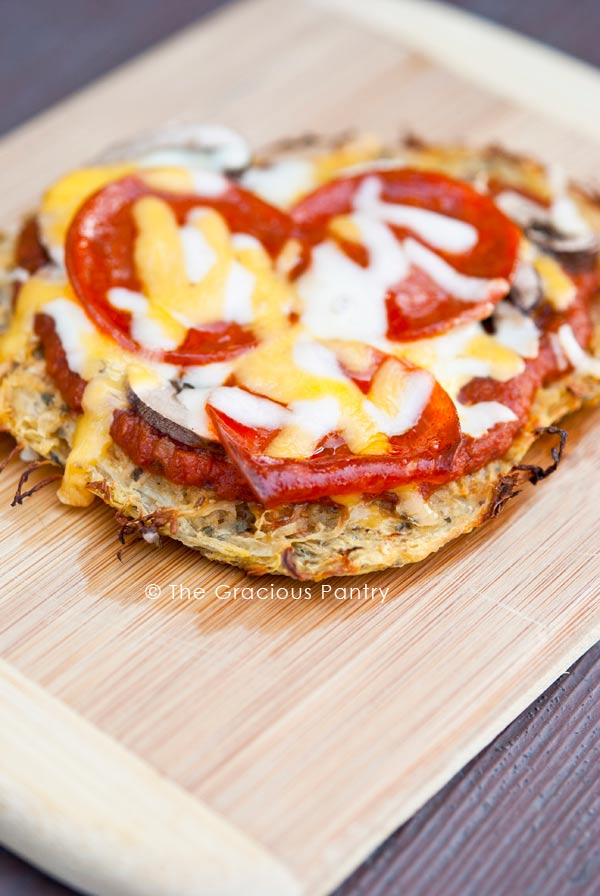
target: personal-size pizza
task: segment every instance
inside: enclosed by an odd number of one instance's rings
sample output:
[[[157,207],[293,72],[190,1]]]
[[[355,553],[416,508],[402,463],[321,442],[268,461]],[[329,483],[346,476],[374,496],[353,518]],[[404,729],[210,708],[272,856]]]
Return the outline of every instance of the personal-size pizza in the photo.
[[[535,482],[556,467],[565,434],[553,424],[566,413],[600,397],[599,261],[600,212],[593,196],[569,184],[559,171],[499,150],[428,146],[412,138],[390,148],[367,136],[283,141],[253,155],[239,136],[222,127],[183,126],[119,147],[99,162],[67,174],[51,187],[8,244],[5,267],[6,327],[0,345],[0,423],[35,460],[21,477],[16,504],[34,491],[28,476],[43,461],[58,468],[41,482],[61,477],[58,498],[68,505],[88,506],[96,495],[117,509],[123,532],[152,542],[167,534],[213,558],[257,573],[281,573],[304,579],[360,573],[419,560],[493,516],[527,480]],[[544,432],[554,439],[551,464],[544,468],[523,462],[528,447]]]

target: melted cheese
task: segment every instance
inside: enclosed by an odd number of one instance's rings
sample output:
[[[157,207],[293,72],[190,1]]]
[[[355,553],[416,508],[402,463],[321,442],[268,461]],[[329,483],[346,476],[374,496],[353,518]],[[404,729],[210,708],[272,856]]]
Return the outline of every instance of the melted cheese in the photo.
[[[364,135],[360,138],[346,143],[342,146],[326,151],[317,152],[310,158],[295,156],[285,156],[265,164],[253,165],[246,169],[241,178],[242,185],[268,202],[281,208],[288,208],[316,187],[330,180],[338,174],[349,174],[368,169],[370,165],[381,168],[400,166],[398,160],[378,159],[381,152],[381,147],[378,141],[368,135]]]
[[[211,170],[217,172],[240,171],[249,164],[251,157],[250,149],[246,141],[239,133],[225,126],[214,124],[202,125],[175,123],[167,126],[149,140],[141,140],[138,146],[133,150],[141,166],[150,167],[164,166]]]
[[[362,182],[355,195],[353,205],[356,210],[380,221],[409,229],[433,247],[452,253],[467,252],[474,248],[478,240],[478,233],[475,227],[458,219],[415,206],[384,202],[381,198],[383,185],[380,179],[374,176],[367,178]]]
[[[386,453],[389,449],[388,438],[403,434],[417,423],[430,398],[434,380],[428,372],[407,370],[393,358],[388,359],[376,373],[367,396],[344,374],[334,353],[328,346],[314,341],[299,329],[258,348],[238,362],[235,372],[238,381],[248,392],[236,387],[221,387],[210,398],[210,403],[244,425],[279,430],[268,445],[267,452],[272,457],[307,457],[313,454],[322,438],[329,433],[340,432],[353,453]]]
[[[489,377],[504,382],[523,372],[525,366],[522,357],[515,351],[486,333],[478,322],[458,327],[446,334],[412,342],[389,344],[388,350],[425,369],[429,370],[450,396],[455,404],[463,432],[474,437],[479,437],[497,423],[515,421],[516,417],[510,409],[498,402],[482,402],[467,407],[457,399],[463,386],[475,377]]]
[[[572,198],[566,194],[556,196],[552,204],[551,211],[552,221],[557,230],[570,236],[581,235],[586,235],[592,232],[590,227],[581,214],[576,204]]]
[[[184,427],[201,436],[208,439],[214,440],[215,437],[213,428],[206,411],[207,400],[210,393],[210,388],[203,389],[197,388],[184,388],[176,395],[176,401],[185,409],[185,413],[182,415],[181,422]]]
[[[314,248],[310,267],[295,283],[304,307],[301,321],[318,337],[370,341],[384,339],[388,327],[386,299],[390,289],[401,284],[413,266],[422,270],[439,286],[465,303],[490,301],[499,294],[508,292],[509,283],[502,279],[482,279],[461,274],[439,256],[412,238],[399,242],[386,223],[361,211],[349,216],[342,216],[333,222],[334,233],[356,241],[357,234],[370,255],[367,268],[355,263],[333,240],[326,240]]]
[[[564,311],[572,304],[577,294],[577,289],[573,281],[554,257],[541,251],[535,244],[524,238],[522,238],[520,248],[520,256],[522,263],[532,265],[539,278],[544,299],[557,311]]]
[[[127,373],[127,383],[139,398],[182,427],[206,439],[215,440],[214,429],[206,412],[207,399],[213,389],[221,385],[230,374],[233,367],[232,363],[212,363],[202,367],[196,366],[179,370],[176,366],[166,364],[128,368]]]
[[[313,454],[322,438],[329,433],[337,430],[340,425],[342,414],[340,403],[336,397],[329,395],[323,397],[292,402],[289,407],[290,419],[268,445],[267,452],[269,456],[281,458],[299,458],[308,457]]]
[[[181,376],[181,382],[195,389],[203,389],[213,387],[222,384],[231,374],[234,368],[234,362],[216,362],[211,364],[190,366],[183,369]]]
[[[148,299],[140,293],[123,287],[114,287],[108,291],[108,300],[113,307],[120,310],[128,311],[131,315],[131,321],[130,325],[131,335],[138,344],[148,351],[163,350],[173,350],[181,343],[185,335],[186,328],[167,314],[161,313],[161,309],[151,309]]]
[[[256,326],[260,335],[265,335],[282,327],[293,304],[291,287],[275,272],[270,258],[260,243],[246,234],[232,236],[223,218],[213,209],[193,210],[184,227],[179,228],[172,209],[157,197],[144,197],[135,204],[133,211],[138,230],[135,248],[135,262],[147,302],[142,304],[137,296],[130,308],[138,342],[148,348],[172,348],[182,343],[189,328],[199,328],[221,321]],[[122,307],[123,293],[119,291],[115,296],[118,307]]]
[[[146,184],[157,190],[179,193],[194,193],[201,197],[212,198],[218,198],[226,192],[229,186],[228,180],[222,175],[216,172],[199,168],[173,167],[175,168],[163,168],[149,169],[139,173]]]
[[[51,301],[43,307],[43,312],[54,320],[55,329],[66,355],[69,368],[84,377],[88,357],[87,342],[97,334],[93,325],[81,307],[74,301],[61,297]]]
[[[534,222],[544,221],[548,216],[548,208],[540,202],[537,202],[516,191],[507,189],[502,191],[495,196],[494,201],[495,203],[505,215],[513,220],[523,228]]]
[[[350,379],[337,375],[337,365],[333,355],[331,361],[336,373],[328,376],[314,373],[314,364],[319,364],[319,369],[323,370],[323,353],[328,350],[322,345],[312,351],[310,347],[316,345],[309,337],[296,328],[288,331],[275,339],[265,343],[239,361],[235,371],[238,382],[249,390],[284,405],[289,406],[298,401],[313,401],[328,396],[337,399],[340,405],[340,431],[352,451],[357,454],[374,453],[386,449],[387,439],[383,437],[364,405],[362,393]],[[298,432],[288,432],[284,429],[279,438],[270,448],[282,457],[281,446],[291,447]],[[308,368],[298,365],[298,356],[293,354],[299,341],[306,341],[304,356],[312,354],[313,359]],[[317,444],[313,438],[311,446],[306,438],[303,445],[305,457],[314,452]]]
[[[370,136],[365,136],[328,151],[317,153],[310,158],[291,157],[283,157],[267,164],[250,166],[242,175],[241,180],[242,185],[272,204],[285,209],[290,207],[304,195],[319,185],[327,182],[340,173],[353,173],[354,169],[375,161],[381,150],[379,143]],[[394,160],[393,167],[398,167],[398,162]],[[381,166],[385,168],[385,160]]]
[[[171,349],[181,344],[188,329],[224,320],[251,327],[264,343],[235,362],[193,367],[182,370],[132,357],[94,329],[64,279],[33,276],[23,285],[10,328],[0,345],[0,359],[24,356],[35,313],[42,310],[53,318],[71,369],[89,381],[59,496],[64,503],[89,504],[88,478],[111,445],[109,432],[114,410],[127,405],[127,383],[169,389],[177,379],[182,387],[174,398],[181,407],[180,422],[197,433],[214,437],[206,413],[207,402],[244,425],[273,431],[267,454],[282,458],[309,457],[328,433],[340,433],[354,454],[383,454],[390,450],[389,439],[411,430],[427,406],[436,378],[454,400],[464,433],[479,437],[495,424],[517,419],[509,408],[495,401],[465,406],[457,400],[461,389],[473,376],[490,377],[503,382],[523,372],[523,359],[537,356],[540,335],[532,321],[506,302],[494,310],[495,335],[488,335],[478,323],[459,327],[441,336],[403,344],[387,343],[386,293],[417,267],[463,302],[484,302],[509,287],[506,281],[464,277],[434,251],[465,252],[475,245],[478,233],[471,225],[427,210],[381,201],[381,180],[375,175],[366,179],[356,195],[352,213],[333,220],[331,234],[364,245],[370,258],[368,268],[355,264],[332,238],[315,247],[311,267],[291,287],[283,277],[299,260],[299,245],[290,239],[275,265],[258,240],[246,233],[232,234],[223,218],[211,208],[195,209],[181,227],[169,206],[157,197],[144,197],[133,206],[137,229],[135,261],[142,286],[140,292],[119,288],[109,291],[111,304],[132,314],[132,335],[145,349]],[[282,206],[346,166],[380,164],[365,147],[353,156],[347,149],[308,161],[287,159],[267,168],[249,169],[243,182]],[[42,206],[43,236],[58,259],[68,226],[78,205],[96,189],[132,170],[130,164],[75,172],[49,190]],[[143,177],[154,187],[218,197],[228,186],[223,176],[163,155],[146,158],[146,165],[178,163],[176,167],[144,168]],[[573,284],[553,259],[536,252],[532,258],[553,307],[564,308],[572,300]],[[580,372],[600,377],[600,362],[581,349],[570,327],[562,327],[557,336],[565,356]],[[420,367],[412,371],[391,357],[377,371],[366,396],[343,371],[367,374],[377,358],[373,345]],[[388,225],[408,228],[431,248],[410,237],[399,243]],[[302,327],[287,329],[288,313],[302,310]],[[553,213],[565,220],[566,206],[555,204]],[[233,372],[239,386],[223,385]]]
[[[283,208],[288,208],[303,194],[311,190],[316,183],[314,166],[310,161],[302,159],[283,159],[261,167],[251,167],[241,176],[241,182],[243,186],[273,205]]]
[[[556,164],[548,167],[548,177],[553,198],[550,213],[551,222],[558,231],[569,236],[584,235],[590,234],[592,230],[589,224],[583,217],[577,205],[569,193],[569,185],[567,173],[561,166]]]
[[[90,167],[74,171],[57,181],[45,194],[39,212],[39,220],[42,239],[52,258],[61,267],[64,263],[64,245],[68,228],[75,214],[84,201],[99,189],[135,171],[137,167],[132,161],[101,166]],[[229,182],[217,172],[177,165],[144,171],[143,176],[148,184],[158,189],[165,189],[180,192],[194,192],[205,197],[215,197],[226,191]]]
[[[18,294],[18,299],[10,323],[9,327],[0,340],[0,362],[17,361],[23,358],[27,350],[31,338],[34,317],[46,305],[52,301],[71,294],[70,287],[63,278],[50,279],[41,275],[35,275],[28,279],[21,287]]]
[[[253,297],[256,282],[256,278],[252,272],[234,259],[230,265],[224,287],[223,320],[247,325],[252,323],[254,318]]]
[[[430,373],[424,370],[408,371],[391,358],[380,367],[375,376],[370,390],[367,405],[372,417],[376,421],[380,431],[390,437],[402,435],[416,425],[429,401],[435,381]]]
[[[556,311],[564,311],[572,304],[577,294],[576,285],[564,271],[556,259],[543,253],[537,253],[533,260],[533,264],[541,279],[544,297]]]
[[[496,307],[493,320],[495,329],[493,337],[494,343],[504,347],[523,358],[535,358],[539,351],[539,342],[540,332],[531,318],[518,310],[515,306],[508,302],[501,302]],[[511,363],[510,356],[507,356],[509,365]],[[495,358],[498,360],[499,354],[499,349]],[[486,347],[490,345],[486,339]]]
[[[110,432],[114,411],[128,406],[127,379],[138,377],[138,381],[160,382],[166,371],[159,364],[155,367],[135,356],[128,355],[116,344],[97,333],[85,338],[86,355],[83,368],[84,377],[89,380],[82,397],[83,413],[78,417],[71,451],[68,457],[58,496],[63,503],[78,506],[88,506],[94,499],[87,487],[94,475],[94,468],[108,452],[112,444]]]
[[[206,236],[200,228],[191,223],[179,228],[179,234],[182,246],[185,271],[187,279],[190,284],[196,284],[202,281],[216,262],[217,256],[215,250],[208,241]],[[190,218],[194,221],[201,220],[201,216],[196,215]]]
[[[457,404],[457,408],[462,431],[475,438],[481,437],[496,424],[514,422],[518,419],[513,411],[505,405],[496,401],[485,401],[471,405]]]
[[[325,241],[314,248],[311,266],[296,282],[296,287],[303,304],[302,321],[316,337],[324,339],[335,338],[368,342],[384,338],[388,326],[385,297],[391,286],[401,281],[409,270],[404,252],[396,238],[386,225],[376,221],[361,219],[360,234],[370,254],[370,267],[364,268],[353,261],[332,241]]]
[[[398,500],[395,511],[399,514],[408,516],[420,525],[435,525],[438,521],[438,515],[424,499],[420,493],[418,488],[413,485],[405,485],[392,490],[397,496]]]
[[[55,183],[46,193],[42,202],[39,214],[39,220],[42,239],[51,256],[60,266],[63,262],[63,249],[67,230],[77,210],[88,197],[112,181],[120,178],[132,172],[133,168],[132,164],[115,164],[104,166],[81,169],[70,173]]]
[[[600,360],[584,350],[579,343],[570,325],[564,324],[558,330],[558,339],[561,347],[568,360],[577,372],[600,379]]]
[[[258,396],[236,386],[223,386],[215,389],[210,395],[210,405],[246,427],[260,428],[275,430],[286,425],[290,420],[290,413],[283,407],[270,399]]]
[[[78,418],[71,451],[68,457],[62,482],[57,494],[61,502],[74,506],[88,506],[93,502],[94,496],[87,488],[95,465],[104,455],[112,444],[109,432],[114,410],[128,405],[122,378],[114,376],[113,370],[109,370],[106,374],[96,376],[87,385],[82,398],[83,414]]]
[[[381,154],[381,144],[373,135],[363,134],[345,142],[341,145],[330,150],[316,155],[313,159],[315,170],[315,177],[318,184],[325,183],[340,174],[347,172],[358,166],[367,164],[377,159]]]
[[[99,333],[91,323],[66,284],[49,282],[40,277],[32,277],[21,290],[12,326],[0,344],[0,351],[8,358],[20,358],[26,348],[34,314],[42,312],[52,317],[71,369],[88,381],[82,400],[83,412],[77,420],[72,450],[68,458],[62,483],[57,495],[62,502],[79,506],[88,506],[94,497],[87,488],[91,471],[110,447],[111,441],[109,432],[114,409],[127,406],[125,379],[127,371],[138,370],[147,377],[164,376],[168,367],[164,365],[152,365],[124,352],[116,343]]]
[[[524,227],[534,223],[546,222],[562,234],[569,236],[584,236],[593,233],[592,228],[582,215],[576,203],[568,192],[568,183],[563,173],[557,176],[555,168],[552,178],[552,201],[549,208],[542,203],[531,199],[515,191],[507,190],[503,191],[496,196],[495,201],[504,213]]]
[[[409,261],[415,266],[427,273],[429,277],[443,289],[461,301],[468,303],[489,301],[495,296],[508,293],[509,284],[505,279],[501,278],[491,280],[463,275],[457,271],[443,259],[412,238],[404,240],[404,248]]]

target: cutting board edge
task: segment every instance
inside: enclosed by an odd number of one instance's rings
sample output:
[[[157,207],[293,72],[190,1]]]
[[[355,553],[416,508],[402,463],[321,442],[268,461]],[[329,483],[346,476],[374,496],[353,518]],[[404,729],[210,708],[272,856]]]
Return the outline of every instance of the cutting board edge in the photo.
[[[255,882],[262,896],[324,896],[345,879],[379,846],[491,741],[542,692],[555,682],[600,636],[600,624],[595,625],[582,638],[576,638],[537,678],[465,747],[455,753],[452,758],[421,790],[364,837],[361,847],[346,855],[333,872],[309,890],[278,858],[218,813],[160,774],[145,762],[20,672],[13,665],[0,658],[0,753],[4,759],[0,775],[0,843],[47,873],[92,896],[192,896],[204,891],[219,896],[236,896]],[[190,837],[181,852],[182,834],[151,826],[143,831],[144,818],[163,818],[172,811],[184,816],[183,839]],[[173,881],[165,872],[155,843],[162,842],[164,854],[176,857],[173,862],[185,879]],[[62,789],[63,779],[52,774],[53,764],[60,764],[72,785],[71,791]],[[98,814],[89,814],[89,797],[99,796]],[[102,810],[108,804],[121,810],[112,821]],[[122,835],[128,828],[134,839],[142,837],[137,854],[130,838]],[[44,744],[32,753],[23,750],[23,744]],[[222,889],[214,890],[215,876],[220,878]],[[141,830],[136,810],[143,811]],[[138,798],[133,806],[124,796]],[[121,787],[115,791],[115,772]]]
[[[195,896],[206,891],[217,896],[236,896],[248,888],[265,896],[300,896],[302,886],[282,863],[248,836],[79,715],[0,658],[0,842],[14,852],[64,882],[92,896]]]
[[[369,835],[365,849],[347,856],[345,862],[315,890],[309,889],[308,896],[326,896],[345,880],[377,849],[447,784],[470,762],[492,743],[498,736],[542,694],[556,682],[600,639],[600,623],[591,627],[584,637],[574,639],[573,644],[566,650],[520,694],[518,699],[507,705],[497,718],[483,727],[476,737],[469,742],[469,746],[456,753],[449,762],[430,779],[427,786],[403,803],[401,813],[390,812],[389,820]]]
[[[409,49],[422,53],[438,64],[517,104],[596,139],[600,139],[600,122],[595,110],[600,106],[600,72],[593,66],[552,47],[466,11],[454,8],[437,0],[371,0],[367,5],[358,0],[306,0],[318,7],[347,16],[390,39],[397,40]]]
[[[409,812],[404,813],[408,818],[412,812],[416,808],[422,803],[423,799],[428,798],[427,796],[423,796],[423,798],[418,800],[414,800],[414,805],[408,804],[411,807]],[[564,671],[564,667],[571,661],[569,660],[565,660],[564,657],[561,661],[556,664],[559,671],[555,674],[559,674],[560,671]],[[582,646],[575,648],[573,648],[574,656],[573,658],[575,658],[585,649],[585,645],[582,644]],[[494,730],[490,733],[489,737],[480,745],[483,746],[487,743],[498,729],[494,725]],[[360,858],[358,857],[351,861],[351,867],[355,867],[355,866],[364,856],[361,855]],[[544,685],[543,684],[538,688],[536,685],[535,692],[531,694],[531,698],[533,698],[537,695]],[[400,822],[396,820],[390,825],[390,833]],[[447,780],[447,775],[439,775],[441,781]],[[35,857],[30,853],[28,857],[35,862],[37,861]],[[431,790],[432,794],[437,788],[437,783],[436,786]],[[119,896],[123,896],[122,891],[123,890],[119,891]],[[143,892],[145,892],[145,896],[148,896],[148,892],[147,890]],[[379,842],[381,838],[377,836],[377,842]],[[75,95],[76,96],[81,96],[81,92]],[[510,718],[512,718],[514,714],[510,713]],[[472,752],[469,755],[469,759],[473,755]],[[46,865],[45,867],[49,868],[51,871],[50,866]],[[599,135],[595,133],[594,136],[596,137]],[[501,728],[505,724],[503,721]],[[1,794],[0,792],[0,804],[1,802]],[[137,59],[133,64],[137,63]],[[479,742],[476,739],[475,743]],[[65,101],[69,103],[69,100]],[[34,119],[35,122],[38,119]],[[554,674],[552,680],[554,680]],[[351,868],[347,869],[351,871]],[[179,896],[179,890],[177,895]],[[490,725],[490,730],[492,727]],[[107,892],[106,890],[102,892]],[[577,650],[577,653],[574,652]],[[451,65],[448,67],[452,67]],[[569,654],[566,655],[569,656]],[[408,44],[408,39],[407,42]],[[442,61],[444,60],[439,60]],[[482,737],[483,739],[483,734]],[[17,847],[12,847],[15,848]]]

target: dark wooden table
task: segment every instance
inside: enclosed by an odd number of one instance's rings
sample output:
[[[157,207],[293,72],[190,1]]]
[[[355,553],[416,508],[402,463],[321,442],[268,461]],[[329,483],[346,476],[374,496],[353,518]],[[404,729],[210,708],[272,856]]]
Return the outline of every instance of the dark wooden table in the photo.
[[[337,890],[335,896],[586,896],[600,895],[600,644],[593,648],[391,838]],[[142,0],[125,5],[121,0],[31,0],[26,3],[0,0],[1,30],[4,38],[0,58],[0,83],[4,87],[0,115],[0,134],[222,3],[218,0]],[[600,65],[600,3],[596,0],[460,0],[451,4],[481,14]],[[0,896],[69,896],[71,891],[0,849]]]

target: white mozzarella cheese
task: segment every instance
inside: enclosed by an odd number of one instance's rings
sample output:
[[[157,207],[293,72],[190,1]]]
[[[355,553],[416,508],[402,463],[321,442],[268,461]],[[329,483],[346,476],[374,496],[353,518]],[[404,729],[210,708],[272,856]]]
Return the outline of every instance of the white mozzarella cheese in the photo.
[[[289,409],[291,413],[291,421],[294,425],[306,430],[313,436],[315,443],[320,442],[323,437],[337,429],[339,425],[341,416],[341,410],[339,402],[333,396],[326,396],[320,399],[296,401],[290,404]]]
[[[335,354],[325,346],[308,339],[299,339],[293,346],[293,360],[295,365],[301,369],[317,377],[342,381],[346,379],[341,369]]]
[[[269,399],[255,395],[236,386],[220,386],[211,393],[209,403],[215,408],[245,426],[255,428],[263,428],[269,430],[276,430],[292,422],[292,416],[289,410]]]
[[[255,237],[249,234],[243,233],[234,233],[231,237],[231,242],[234,249],[241,251],[248,249],[256,250],[257,249],[261,250],[263,247],[259,240]]]
[[[502,403],[494,401],[487,401],[469,405],[465,405],[457,402],[456,407],[463,432],[475,438],[482,436],[496,424],[506,422],[515,422],[517,418],[513,411]]]
[[[580,373],[600,379],[600,359],[596,358],[584,350],[579,343],[575,335],[571,326],[567,324],[563,324],[558,331],[558,338],[561,347],[572,366]]]
[[[430,399],[434,384],[434,380],[430,373],[424,370],[419,370],[412,372],[407,372],[403,378],[401,392],[396,399],[399,409],[397,413],[393,415],[388,414],[369,400],[365,400],[365,406],[381,432],[390,437],[401,435],[414,427],[419,420]]]
[[[320,338],[338,338],[352,340],[371,341],[384,338],[388,326],[385,297],[390,287],[403,279],[408,271],[406,257],[399,242],[385,224],[360,216],[358,222],[362,237],[370,253],[370,264],[366,269],[352,261],[333,241],[325,241],[314,249],[311,267],[295,283],[303,305],[302,321],[314,335]]]
[[[531,318],[521,312],[513,305],[507,302],[500,302],[496,307],[494,314],[494,323],[495,327],[494,338],[502,345],[511,349],[524,358],[535,358],[539,350],[539,330]]]
[[[443,289],[461,301],[466,303],[487,301],[494,292],[502,290],[508,292],[509,286],[508,282],[502,279],[492,280],[467,276],[460,273],[439,256],[412,238],[407,238],[404,242],[404,249],[410,262],[423,271],[436,283]]]
[[[66,356],[69,367],[73,372],[83,376],[87,354],[85,344],[85,337],[95,333],[95,328],[81,307],[67,298],[58,298],[53,300],[43,308],[43,312],[53,319],[56,332],[60,340]]]
[[[221,384],[229,377],[233,370],[234,366],[234,362],[215,362],[210,364],[189,366],[183,369],[181,375],[181,382],[198,389],[211,388]]]
[[[281,207],[288,207],[301,195],[312,189],[315,184],[314,166],[309,160],[289,158],[281,160],[262,167],[251,167],[246,170],[241,178],[242,185],[272,204]]]
[[[168,336],[158,322],[149,316],[149,303],[147,298],[138,292],[122,287],[113,287],[108,292],[108,298],[111,305],[116,308],[130,312],[131,316],[131,336],[141,347],[150,351],[163,350],[167,351],[177,349],[178,341]]]
[[[472,225],[452,217],[414,206],[381,201],[382,182],[378,177],[369,177],[362,182],[355,195],[353,205],[356,210],[380,221],[408,228],[432,246],[448,252],[459,253],[471,250],[478,242],[478,232]]]
[[[192,284],[196,284],[203,280],[217,260],[217,255],[202,232],[193,223],[189,223],[179,229],[182,246],[185,269],[188,281]]]
[[[559,165],[552,165],[547,169],[553,195],[550,213],[551,222],[558,231],[568,236],[587,235],[593,233],[590,225],[585,221],[576,204],[568,192],[569,188],[568,178],[564,169]]]
[[[237,261],[233,260],[230,265],[225,286],[223,318],[226,321],[236,322],[240,324],[250,324],[254,318],[254,314],[252,298],[256,282],[256,278],[254,274]]]

